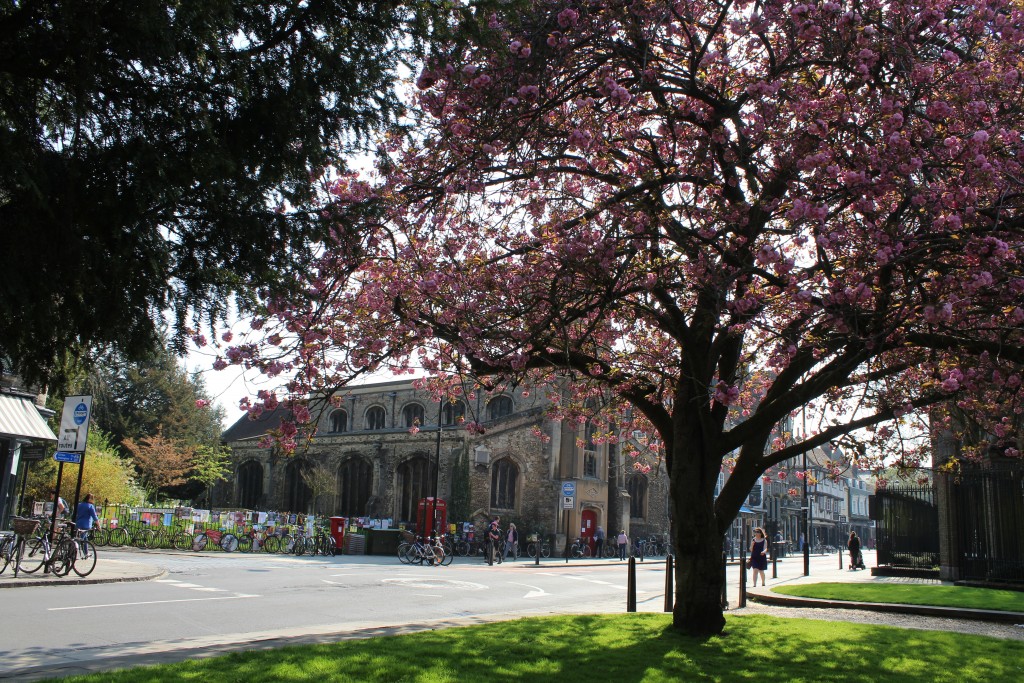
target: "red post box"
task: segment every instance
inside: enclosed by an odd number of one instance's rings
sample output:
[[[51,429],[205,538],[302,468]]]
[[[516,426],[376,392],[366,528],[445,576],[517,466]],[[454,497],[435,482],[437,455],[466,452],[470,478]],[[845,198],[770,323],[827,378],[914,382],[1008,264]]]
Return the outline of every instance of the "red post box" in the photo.
[[[340,552],[344,547],[343,543],[345,530],[346,518],[342,517],[330,517],[330,534],[334,540],[335,548]]]
[[[440,534],[444,533],[447,526],[447,504],[445,500],[428,497],[420,500],[418,505],[417,520],[417,529],[418,533],[426,537],[436,528]]]

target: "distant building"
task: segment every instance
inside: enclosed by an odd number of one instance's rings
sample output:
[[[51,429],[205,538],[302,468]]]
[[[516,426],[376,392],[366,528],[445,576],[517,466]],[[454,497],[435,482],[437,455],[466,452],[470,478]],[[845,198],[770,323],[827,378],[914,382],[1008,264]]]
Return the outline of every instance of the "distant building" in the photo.
[[[0,476],[0,528],[7,528],[10,516],[17,513],[17,503],[29,458],[41,457],[44,445],[58,440],[45,421],[54,413],[44,407],[46,395],[35,391],[19,389],[19,378],[4,373],[0,378],[0,461],[2,465]]]
[[[254,421],[245,416],[223,433],[222,440],[231,448],[233,476],[215,489],[213,502],[216,506],[386,519],[396,524],[414,524],[419,500],[433,495],[435,483],[438,497],[449,502],[463,494],[468,501],[463,519],[449,518],[449,522],[470,522],[481,528],[488,517],[501,514],[504,524],[514,520],[524,536],[537,531],[557,536],[559,548],[565,537],[591,536],[599,525],[610,534],[624,528],[635,536],[669,533],[668,481],[664,470],[644,474],[628,469],[619,444],[595,443],[594,427],[588,423],[577,428],[546,418],[543,392],[476,393],[474,397],[438,405],[409,381],[394,381],[348,388],[337,403],[320,410],[317,431],[308,444],[289,457],[260,444],[263,435],[279,426],[283,411],[277,408]],[[303,473],[315,468],[328,474],[334,483],[316,501]],[[564,482],[571,482],[576,491],[569,510],[562,491]],[[479,422],[485,432],[476,435],[464,427],[465,422]],[[460,481],[467,481],[464,492],[456,491]]]

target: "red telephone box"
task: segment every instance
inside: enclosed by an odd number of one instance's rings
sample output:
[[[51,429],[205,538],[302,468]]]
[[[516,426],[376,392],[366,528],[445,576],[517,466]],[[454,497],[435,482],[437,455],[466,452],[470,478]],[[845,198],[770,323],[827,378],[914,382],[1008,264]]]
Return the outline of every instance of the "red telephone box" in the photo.
[[[436,528],[440,534],[444,533],[447,527],[447,503],[442,499],[436,499],[429,497],[420,500],[418,505],[417,518],[417,530],[420,535],[427,536]]]
[[[346,518],[342,517],[330,517],[330,535],[334,538],[335,547],[339,552],[345,547],[343,546],[345,530]]]

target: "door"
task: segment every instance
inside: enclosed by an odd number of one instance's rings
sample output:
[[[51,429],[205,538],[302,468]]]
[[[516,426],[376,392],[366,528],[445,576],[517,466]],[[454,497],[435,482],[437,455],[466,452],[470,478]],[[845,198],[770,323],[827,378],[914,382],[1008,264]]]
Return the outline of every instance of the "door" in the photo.
[[[586,509],[582,512],[581,525],[581,538],[585,539],[592,552],[594,548],[593,539],[596,530],[597,512],[591,509]]]

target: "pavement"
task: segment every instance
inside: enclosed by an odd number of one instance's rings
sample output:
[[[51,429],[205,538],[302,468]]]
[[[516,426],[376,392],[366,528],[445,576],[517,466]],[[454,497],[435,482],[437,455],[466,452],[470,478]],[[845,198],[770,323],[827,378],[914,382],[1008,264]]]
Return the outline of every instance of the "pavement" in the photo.
[[[224,655],[230,652],[273,649],[288,645],[325,643],[480,623],[503,619],[502,614],[412,624],[402,627],[385,627],[358,629],[344,633],[297,629],[247,634],[235,644],[212,636],[208,643],[200,639],[187,642],[151,642],[138,647],[144,648],[114,656],[52,662],[48,665],[0,673],[0,680],[30,681],[45,678],[95,673],[143,665],[151,665]],[[774,580],[772,565],[767,569],[768,586],[747,587],[746,600],[764,605],[770,613],[799,616],[806,612],[818,612],[813,618],[844,620],[843,613],[854,615],[852,611],[887,612],[891,614],[864,615],[863,619],[884,622],[899,617],[894,613],[950,619],[967,626],[962,632],[970,632],[970,622],[992,621],[991,629],[1002,629],[1002,637],[1023,638],[1018,632],[1024,624],[1024,613],[1014,613],[933,607],[821,600],[771,593],[771,587],[827,582],[927,583],[942,584],[939,580],[873,576],[869,570],[851,571],[840,567],[838,559],[831,569],[819,556],[812,567],[812,576],[802,575],[802,557],[792,557],[779,562]],[[152,580],[167,574],[159,567],[161,551],[107,550],[99,555],[95,571],[87,578],[21,574],[16,580],[9,569],[0,576],[0,587],[31,587]],[[578,559],[567,562],[562,558],[549,558],[538,563],[526,557],[505,565],[526,569],[539,567],[549,569],[628,564],[615,559]],[[736,585],[727,586],[732,610],[739,607],[740,596]],[[377,556],[346,556],[346,560],[355,563],[377,562],[384,558]],[[637,566],[665,565],[665,558],[648,558]],[[866,560],[871,564],[874,554],[867,554]],[[221,553],[210,553],[223,558]]]

